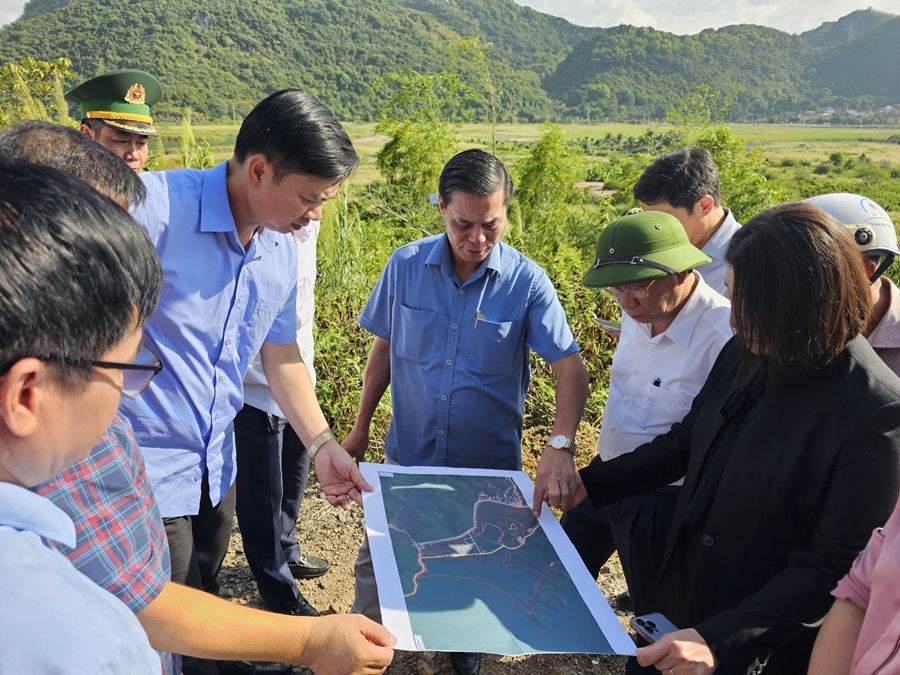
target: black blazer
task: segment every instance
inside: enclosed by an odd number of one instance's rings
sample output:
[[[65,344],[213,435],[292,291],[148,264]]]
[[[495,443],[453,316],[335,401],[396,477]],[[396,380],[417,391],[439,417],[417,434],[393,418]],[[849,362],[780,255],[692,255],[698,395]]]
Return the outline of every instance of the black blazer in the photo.
[[[580,470],[591,500],[597,507],[686,477],[663,552],[652,564],[635,567],[633,585],[652,598],[652,611],[660,611],[681,628],[696,627],[720,661],[719,673],[748,673],[771,657],[765,672],[804,672],[818,625],[833,602],[830,592],[868,541],[872,529],[886,522],[896,501],[900,479],[900,382],[860,336],[830,364],[770,384],[737,428],[729,428],[721,407],[732,391],[738,364],[738,346],[734,339],[725,346],[686,418],[669,432],[616,459]],[[711,446],[726,454],[718,468],[709,455]]]

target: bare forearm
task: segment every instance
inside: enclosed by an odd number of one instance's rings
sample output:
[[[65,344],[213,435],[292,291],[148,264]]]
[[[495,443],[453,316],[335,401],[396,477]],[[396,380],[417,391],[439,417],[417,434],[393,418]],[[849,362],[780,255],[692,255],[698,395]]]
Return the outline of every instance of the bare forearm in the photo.
[[[272,394],[290,424],[306,447],[310,446],[317,437],[330,428],[320,407],[307,369],[295,344],[279,345],[264,343],[261,352],[262,365]]]
[[[552,435],[561,434],[574,439],[583,414],[589,391],[588,377],[580,353],[572,353],[550,365],[557,381],[556,388],[556,410]]]
[[[158,597],[137,615],[153,647],[159,650],[203,658],[229,660],[257,660],[302,664],[304,660],[303,652],[307,642],[313,618],[281,615],[252,609],[231,603],[204,592],[169,582]]]

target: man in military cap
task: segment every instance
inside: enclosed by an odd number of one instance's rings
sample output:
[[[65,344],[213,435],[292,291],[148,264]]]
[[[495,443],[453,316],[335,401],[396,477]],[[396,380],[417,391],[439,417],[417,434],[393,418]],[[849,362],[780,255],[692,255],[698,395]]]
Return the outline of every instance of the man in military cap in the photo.
[[[606,226],[599,238],[595,263],[582,279],[585,286],[606,289],[631,320],[624,321],[618,347],[613,357],[608,394],[595,462],[603,462],[632,451],[682,420],[705,381],[721,349],[733,334],[730,324],[730,302],[713,290],[695,269],[710,262],[710,258],[690,243],[683,227],[674,216],[659,212],[634,212]],[[597,510],[586,500],[564,516],[563,526],[593,577],[616,549],[630,585],[633,567],[654,561],[654,551],[634,551],[632,532],[649,528],[665,537],[672,519],[680,482]]]
[[[149,157],[148,137],[159,135],[153,126],[151,107],[159,101],[162,95],[161,85],[154,76],[142,70],[128,69],[105,73],[84,82],[68,92],[65,99],[79,105],[82,120],[80,131],[121,158],[136,172],[140,172]]]

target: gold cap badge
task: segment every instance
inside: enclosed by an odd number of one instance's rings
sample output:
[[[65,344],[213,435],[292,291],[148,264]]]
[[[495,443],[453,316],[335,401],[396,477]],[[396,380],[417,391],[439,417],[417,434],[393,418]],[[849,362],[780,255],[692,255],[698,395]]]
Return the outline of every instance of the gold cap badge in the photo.
[[[144,105],[145,101],[145,91],[142,85],[135,83],[128,90],[124,99],[128,104]]]

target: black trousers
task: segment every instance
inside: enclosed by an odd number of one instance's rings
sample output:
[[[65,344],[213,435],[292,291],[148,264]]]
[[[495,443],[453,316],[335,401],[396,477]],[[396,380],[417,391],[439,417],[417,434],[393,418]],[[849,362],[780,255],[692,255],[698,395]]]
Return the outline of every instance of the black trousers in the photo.
[[[301,555],[299,544],[293,532],[307,483],[310,460],[306,449],[286,420],[245,404],[234,421],[237,462],[237,498],[236,511],[246,557],[262,598],[268,604],[279,608],[300,598],[299,590],[288,566],[288,561],[296,561]]]
[[[214,593],[218,588],[217,578],[225,556],[232,532],[235,504],[235,485],[231,486],[219,504],[213,506],[210,500],[208,478],[205,474],[202,483],[200,506],[198,514],[163,519],[170,550],[172,574],[172,581],[178,583]],[[182,671],[185,675],[217,675],[218,669],[213,661],[183,656]]]

